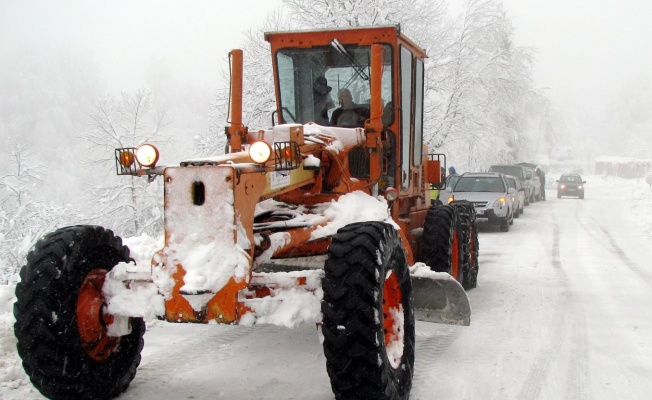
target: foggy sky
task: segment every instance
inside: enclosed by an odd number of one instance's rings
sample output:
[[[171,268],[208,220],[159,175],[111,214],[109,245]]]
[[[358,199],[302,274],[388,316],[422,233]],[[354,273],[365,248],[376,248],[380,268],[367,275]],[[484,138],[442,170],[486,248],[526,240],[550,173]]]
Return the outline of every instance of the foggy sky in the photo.
[[[652,81],[652,2],[648,0],[504,0],[503,3],[516,28],[515,41],[517,45],[536,47],[538,51],[534,77],[538,86],[550,88],[546,93],[558,103],[592,113],[603,113],[610,100],[624,91],[625,87]]]
[[[268,13],[278,6],[280,0],[244,0],[236,1],[214,0],[194,0],[190,2],[171,0],[0,0],[0,57],[10,56],[16,49],[27,50],[45,45],[53,49],[80,51],[97,62],[111,92],[128,91],[142,87],[147,70],[158,63],[164,65],[171,75],[181,82],[214,88],[219,82],[219,70],[227,58],[228,51],[241,45],[243,31],[260,25]]]
[[[268,13],[279,6],[281,0],[196,0],[189,2],[166,0],[47,0],[0,0],[0,57],[8,56],[16,49],[28,50],[38,44],[54,48],[79,50],[97,62],[110,91],[117,92],[142,86],[148,69],[158,64],[163,65],[180,82],[212,89],[220,84],[218,71],[226,64],[226,52],[241,45],[243,30],[259,26]],[[516,45],[537,48],[536,85],[547,89],[550,97],[561,104],[602,112],[606,103],[625,86],[643,80],[652,80],[652,2],[648,0],[503,0],[504,5],[516,28]],[[464,0],[450,0],[454,7]]]

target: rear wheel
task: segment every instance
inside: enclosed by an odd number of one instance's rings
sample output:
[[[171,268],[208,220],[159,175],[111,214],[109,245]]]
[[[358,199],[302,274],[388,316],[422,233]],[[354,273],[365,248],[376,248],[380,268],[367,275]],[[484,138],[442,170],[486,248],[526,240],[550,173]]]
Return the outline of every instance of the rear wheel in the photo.
[[[392,226],[379,222],[354,223],[341,229],[333,237],[325,267],[322,284],[324,295],[322,302],[324,345],[327,370],[336,399],[375,399],[408,400],[412,384],[415,346],[415,325],[412,300],[412,289],[409,271],[400,237]]]
[[[16,287],[17,300],[14,306],[15,325],[14,330],[17,340],[17,350],[23,361],[23,367],[35,387],[45,396],[51,399],[110,399],[125,391],[134,377],[141,358],[145,325],[141,318],[130,318],[131,333],[121,337],[111,337],[107,335],[106,326],[113,321],[113,316],[105,312],[102,288],[106,273],[119,263],[129,261],[129,249],[110,231],[96,226],[77,226],[59,229],[42,239],[28,255],[26,264],[20,272],[21,280]]]
[[[460,207],[453,205],[445,205],[443,206],[432,206],[427,213],[420,241],[420,252],[418,260],[426,264],[433,270],[439,272],[446,272],[461,283],[463,282],[463,277],[464,271],[462,265],[466,249],[462,236],[462,225],[459,214]]]

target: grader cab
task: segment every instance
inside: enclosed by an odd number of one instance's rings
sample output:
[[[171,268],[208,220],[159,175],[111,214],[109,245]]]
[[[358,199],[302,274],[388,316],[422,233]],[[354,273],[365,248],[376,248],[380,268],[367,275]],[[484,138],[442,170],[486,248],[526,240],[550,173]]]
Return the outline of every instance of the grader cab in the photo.
[[[402,34],[398,25],[366,28],[266,33],[271,48],[277,106],[268,129],[253,130],[242,122],[243,51],[230,52],[232,76],[227,151],[224,155],[185,161],[175,166],[157,166],[158,150],[150,144],[116,150],[117,174],[163,179],[165,187],[165,246],[153,257],[151,266],[130,266],[129,251],[111,231],[91,225],[63,228],[46,236],[34,248],[21,272],[15,308],[18,351],[35,388],[51,399],[112,398],[126,390],[135,375],[143,345],[144,323],[137,306],[115,308],[120,291],[106,289],[117,281],[127,291],[150,290],[152,302],[161,302],[160,317],[172,322],[247,324],[279,323],[275,316],[288,302],[300,300],[306,311],[297,315],[295,323],[316,323],[321,330],[328,371],[335,398],[407,399],[411,390],[415,345],[415,320],[463,325],[470,324],[470,307],[464,289],[475,287],[478,269],[477,258],[478,245],[474,209],[469,203],[431,204],[430,189],[441,184],[442,155],[429,154],[424,143],[424,51]]]

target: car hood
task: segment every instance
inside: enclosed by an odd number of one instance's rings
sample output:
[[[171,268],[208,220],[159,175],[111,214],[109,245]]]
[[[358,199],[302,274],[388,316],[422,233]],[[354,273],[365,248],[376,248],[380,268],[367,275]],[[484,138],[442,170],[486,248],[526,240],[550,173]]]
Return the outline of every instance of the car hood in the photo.
[[[492,203],[497,199],[501,197],[507,197],[507,193],[489,192],[453,192],[452,194],[456,200],[467,200],[473,202],[488,202]]]

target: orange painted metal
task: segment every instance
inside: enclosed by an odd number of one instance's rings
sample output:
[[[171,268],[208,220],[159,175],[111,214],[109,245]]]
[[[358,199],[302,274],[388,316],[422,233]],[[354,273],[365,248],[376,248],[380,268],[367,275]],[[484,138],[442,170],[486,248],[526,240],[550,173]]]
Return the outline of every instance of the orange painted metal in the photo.
[[[170,322],[201,322],[196,316],[191,304],[180,294],[180,289],[184,284],[183,278],[186,273],[181,265],[176,265],[176,270],[172,277],[175,283],[174,287],[172,290],[172,296],[165,301],[166,312],[165,313],[165,319]],[[168,265],[167,262],[162,265]]]
[[[457,229],[452,232],[451,255],[451,271],[450,275],[456,279],[459,279],[460,269],[460,254],[459,249],[460,243]]]
[[[402,306],[402,293],[397,275],[392,271],[385,278],[383,289],[383,296],[382,300],[384,339],[386,347],[390,347],[390,344],[399,340],[395,331],[395,327],[397,323],[394,313],[399,312]]]
[[[441,183],[442,181],[441,164],[440,160],[427,160],[427,171],[426,181],[430,183],[437,184]]]
[[[96,361],[100,362],[108,359],[113,352],[117,350],[120,339],[119,337],[111,337],[107,335],[106,326],[113,322],[114,316],[103,312],[104,302],[104,298],[102,292],[102,287],[104,283],[107,271],[103,269],[94,269],[87,274],[82,283],[79,292],[76,310],[77,326],[80,337],[81,344],[89,357]]]
[[[243,51],[239,49],[235,49],[230,52],[231,62],[231,100],[230,98],[231,116],[230,125],[228,128],[228,132],[231,138],[231,151],[235,152],[240,151],[243,143],[242,136],[246,131],[243,126],[242,119],[243,89]]]

